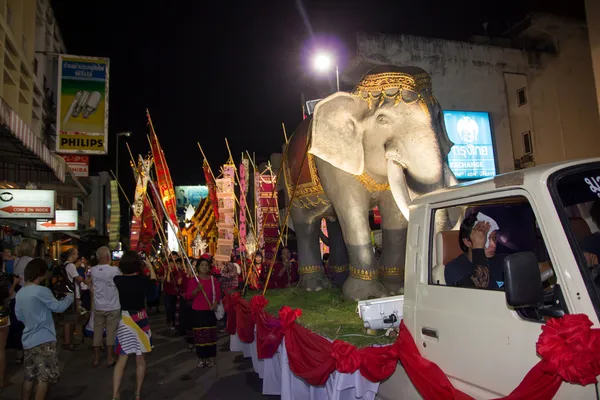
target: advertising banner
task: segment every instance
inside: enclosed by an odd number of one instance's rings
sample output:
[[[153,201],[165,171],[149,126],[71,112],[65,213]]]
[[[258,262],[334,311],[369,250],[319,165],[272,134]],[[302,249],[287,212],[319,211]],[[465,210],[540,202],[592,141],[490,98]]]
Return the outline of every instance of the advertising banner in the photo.
[[[448,157],[449,166],[458,180],[463,180],[479,179],[496,175],[496,165],[492,134],[489,114],[485,112],[455,111],[444,111],[444,119],[449,138],[455,144],[452,148]]]
[[[89,177],[89,160],[90,162],[89,156],[83,155],[61,155],[73,173],[74,176],[79,177]]]
[[[208,197],[208,186],[200,185],[195,186],[176,186],[175,189],[177,208],[177,215],[184,215],[189,205],[196,209],[200,203],[202,199]]]
[[[51,190],[24,190],[0,189],[0,218],[54,218],[55,214],[55,191]]]
[[[55,220],[36,220],[36,231],[78,231],[78,210],[55,210]]]
[[[109,59],[67,55],[59,55],[58,76],[57,126],[58,138],[56,142],[56,153],[103,154],[107,154],[108,116],[109,73]]]

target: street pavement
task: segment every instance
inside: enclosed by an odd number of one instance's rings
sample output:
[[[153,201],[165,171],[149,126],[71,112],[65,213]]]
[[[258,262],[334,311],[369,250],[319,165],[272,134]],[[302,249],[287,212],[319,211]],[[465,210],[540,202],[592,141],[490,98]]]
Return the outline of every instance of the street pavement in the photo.
[[[141,396],[142,400],[174,399],[187,400],[225,400],[241,398],[245,400],[264,399],[279,399],[279,396],[262,396],[262,381],[254,371],[250,359],[244,359],[240,353],[229,352],[229,336],[225,333],[219,333],[217,365],[210,369],[195,369],[197,362],[195,353],[188,353],[186,344],[181,337],[174,337],[164,321],[164,314],[150,314],[150,321],[153,337],[154,350],[147,357],[147,370]],[[112,368],[107,367],[104,353],[100,367],[93,368],[92,361],[91,339],[86,339],[76,352],[60,351],[59,356],[61,378],[50,390],[47,400],[112,400]],[[22,366],[14,363],[14,352],[9,351],[7,376],[12,384],[0,394],[2,400],[20,400],[21,386],[23,379]],[[131,356],[126,369],[121,390],[121,399],[133,399],[135,384],[135,360]]]

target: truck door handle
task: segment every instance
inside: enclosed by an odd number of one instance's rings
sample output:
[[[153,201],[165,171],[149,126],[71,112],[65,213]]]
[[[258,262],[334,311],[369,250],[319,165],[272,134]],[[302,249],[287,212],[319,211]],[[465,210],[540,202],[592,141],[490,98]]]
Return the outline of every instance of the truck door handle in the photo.
[[[432,328],[422,327],[421,330],[422,334],[425,336],[431,337],[437,339],[438,339],[438,332],[437,330]]]

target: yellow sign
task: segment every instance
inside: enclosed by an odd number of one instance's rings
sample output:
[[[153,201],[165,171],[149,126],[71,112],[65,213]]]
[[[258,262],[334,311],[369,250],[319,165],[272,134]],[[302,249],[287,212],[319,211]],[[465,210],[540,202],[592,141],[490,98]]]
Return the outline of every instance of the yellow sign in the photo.
[[[57,141],[57,153],[74,153],[107,154],[108,116],[108,93],[109,71],[109,60],[104,58],[61,55],[59,59],[59,77],[57,111],[57,131],[61,137],[66,134],[98,135],[102,137],[102,148],[98,148],[96,141],[93,145],[79,144],[74,146],[63,146],[63,140]]]
[[[60,133],[57,145],[62,151],[67,150],[73,152],[80,152],[102,154],[104,153],[105,145],[104,135],[69,134],[67,133]]]

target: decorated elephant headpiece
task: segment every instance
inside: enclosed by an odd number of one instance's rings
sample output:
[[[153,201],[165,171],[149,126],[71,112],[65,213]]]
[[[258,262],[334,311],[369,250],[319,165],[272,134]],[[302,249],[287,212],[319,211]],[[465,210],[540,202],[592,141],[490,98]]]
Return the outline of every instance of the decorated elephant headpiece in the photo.
[[[411,104],[418,102],[424,106],[431,105],[436,101],[433,95],[432,88],[432,83],[430,75],[422,69],[414,67],[404,67],[380,66],[372,69],[367,73],[355,87],[352,94],[359,97],[368,103],[369,109],[372,109],[373,105],[382,106],[387,98],[393,100],[395,107],[401,102],[407,104]],[[426,113],[430,113],[427,107],[422,107]]]

